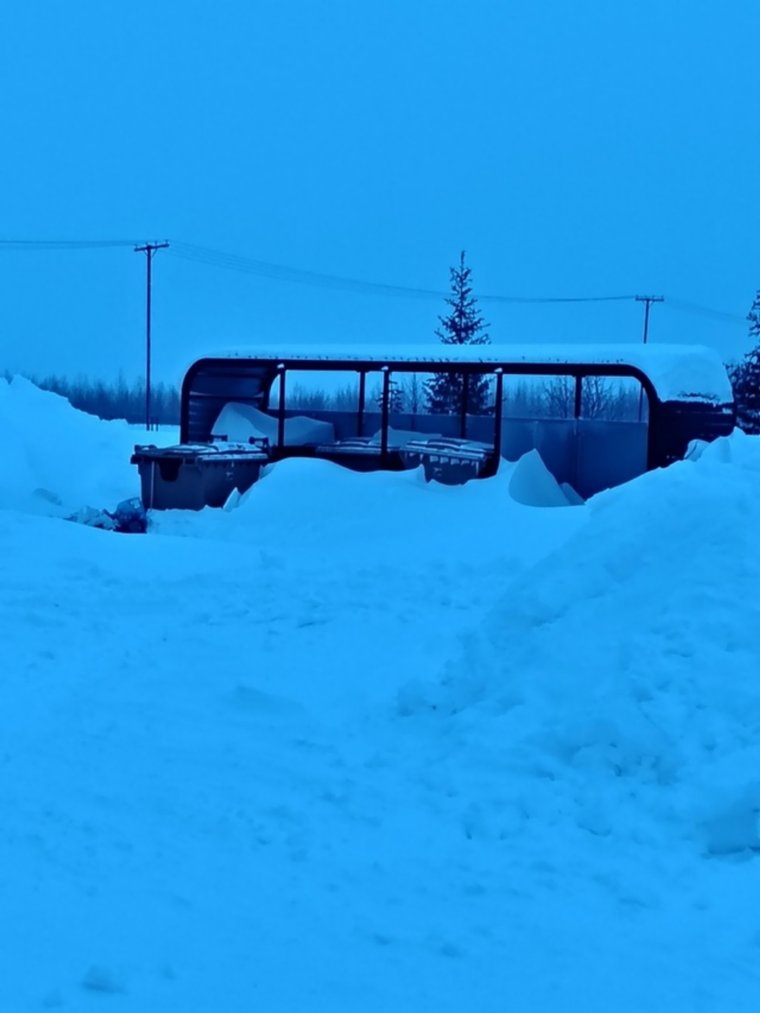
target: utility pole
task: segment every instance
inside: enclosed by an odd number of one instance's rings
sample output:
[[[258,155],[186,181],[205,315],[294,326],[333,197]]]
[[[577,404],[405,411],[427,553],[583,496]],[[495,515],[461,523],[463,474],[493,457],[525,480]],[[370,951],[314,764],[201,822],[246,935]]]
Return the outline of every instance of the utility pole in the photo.
[[[144,245],[135,247],[134,252],[146,253],[147,274],[146,297],[146,430],[150,430],[151,426],[151,293],[152,271],[152,260],[156,250],[168,248],[169,242],[163,242],[145,243]]]
[[[646,344],[648,339],[649,316],[650,308],[653,303],[664,302],[664,296],[644,296],[636,295],[635,300],[639,302],[643,302],[645,306],[643,333],[643,343]],[[638,420],[641,423],[643,414],[643,397],[644,391],[642,386],[639,393]]]
[[[659,303],[664,302],[664,296],[644,296],[636,295],[634,300],[645,303],[644,325],[643,334],[643,343],[646,344],[648,339],[648,333],[650,306],[654,303]]]

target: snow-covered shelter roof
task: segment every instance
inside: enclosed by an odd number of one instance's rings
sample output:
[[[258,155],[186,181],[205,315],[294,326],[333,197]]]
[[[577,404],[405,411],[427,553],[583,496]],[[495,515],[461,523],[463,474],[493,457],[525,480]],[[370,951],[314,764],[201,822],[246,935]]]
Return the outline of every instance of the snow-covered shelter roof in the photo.
[[[327,369],[334,361],[336,369],[346,368],[346,363],[379,368],[385,365],[411,368],[412,364],[458,363],[507,367],[511,365],[562,366],[594,365],[639,370],[651,380],[660,401],[694,401],[729,404],[733,401],[732,389],[725,367],[716,351],[706,346],[673,344],[523,344],[453,345],[428,343],[423,345],[346,346],[338,345],[315,345],[239,347],[208,354],[205,359],[239,359],[283,362],[294,367]]]

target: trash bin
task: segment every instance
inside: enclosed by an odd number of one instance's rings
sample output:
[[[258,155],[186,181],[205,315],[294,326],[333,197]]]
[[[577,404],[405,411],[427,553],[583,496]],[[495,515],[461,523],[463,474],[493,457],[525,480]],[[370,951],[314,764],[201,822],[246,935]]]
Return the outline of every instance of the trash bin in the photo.
[[[474,478],[488,477],[494,473],[498,465],[493,446],[460,439],[435,438],[410,441],[404,447],[402,453],[407,467],[423,466],[426,480],[435,480],[441,483],[451,485],[462,484]]]
[[[154,445],[136,445],[130,462],[137,465],[141,481],[141,498],[145,509],[186,509],[199,510],[208,506],[221,508],[233,491],[245,492],[258,478],[262,467],[269,459],[269,448],[267,439],[252,439],[246,444],[219,443],[207,444],[185,444],[169,447],[158,447]]]

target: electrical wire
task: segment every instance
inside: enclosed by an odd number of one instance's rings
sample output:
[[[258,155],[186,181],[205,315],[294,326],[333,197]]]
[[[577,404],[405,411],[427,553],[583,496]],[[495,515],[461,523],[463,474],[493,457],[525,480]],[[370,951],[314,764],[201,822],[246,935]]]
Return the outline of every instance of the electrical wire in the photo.
[[[308,270],[251,258],[181,241],[170,241],[167,251],[170,255],[192,262],[279,281],[360,294],[425,299],[450,297],[449,291],[370,281]],[[134,248],[146,242],[140,239],[72,240],[22,240],[0,239],[0,251],[18,252],[86,250],[112,248]],[[636,294],[622,294],[595,296],[529,297],[485,293],[477,296],[480,303],[539,305],[596,303],[634,301]],[[702,316],[725,323],[746,324],[746,316],[715,309],[668,297],[662,305],[674,310]]]
[[[272,279],[358,293],[416,298],[445,298],[451,294],[447,291],[369,281],[322,273],[249,258],[183,242],[173,241],[169,248],[169,253],[180,258],[222,268],[238,271]],[[484,294],[478,294],[478,302],[522,304],[601,302],[633,300],[633,295],[565,297],[526,297]]]
[[[129,247],[139,244],[140,240],[118,239],[120,240],[85,240],[81,241],[63,240],[0,240],[0,250],[33,252],[51,250],[80,250],[125,247]]]
[[[318,287],[336,289],[353,292],[395,296],[410,296],[420,298],[439,298],[445,294],[440,291],[364,281],[357,279],[306,270],[240,256],[174,240],[169,247],[169,254],[183,259],[221,268],[286,282],[306,284]]]
[[[717,321],[746,325],[747,321],[746,316],[699,305],[676,299],[669,298],[665,301],[664,305],[676,310],[713,319]]]

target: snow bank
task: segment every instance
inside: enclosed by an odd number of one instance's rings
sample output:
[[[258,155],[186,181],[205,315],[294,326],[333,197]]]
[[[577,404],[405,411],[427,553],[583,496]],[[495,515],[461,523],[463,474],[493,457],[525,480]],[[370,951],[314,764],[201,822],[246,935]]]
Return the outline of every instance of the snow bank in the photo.
[[[597,956],[586,983],[604,989],[610,1008],[652,1008],[652,986],[626,974],[628,997],[612,997],[605,971],[619,948],[627,948],[642,968],[641,930],[645,924],[653,970],[656,950],[669,967],[668,993],[659,993],[655,1008],[693,1008],[689,982],[700,977],[700,1009],[749,1009],[760,1001],[760,984],[755,971],[758,940],[754,885],[760,853],[760,599],[760,440],[740,433],[702,448],[696,463],[683,462],[596,497],[588,506],[588,524],[553,553],[517,578],[436,683],[409,682],[399,693],[399,712],[428,739],[428,758],[439,757],[442,742],[451,743],[444,773],[439,762],[437,778],[441,792],[473,791],[472,835],[502,842],[514,861],[540,863],[556,883],[545,914],[560,921],[552,937],[560,951],[571,945],[571,935]],[[598,923],[568,922],[563,903],[576,893],[578,876],[597,879],[600,895],[585,901],[600,919],[611,900],[628,908],[612,947]],[[714,967],[723,959],[737,969],[726,981],[710,980],[701,963]]]
[[[442,711],[452,713],[483,706],[492,707],[511,752],[540,756],[563,777],[579,767],[603,776],[588,782],[588,794],[619,790],[617,819],[631,800],[630,781],[668,790],[654,795],[659,816],[665,809],[697,848],[710,847],[700,836],[693,806],[711,813],[711,782],[728,778],[736,795],[757,800],[755,784],[760,758],[760,601],[753,589],[760,585],[760,441],[738,431],[731,437],[703,447],[697,463],[683,462],[596,497],[587,506],[589,524],[515,583],[467,648],[478,653],[475,667],[468,654],[453,664],[431,698]],[[735,850],[760,847],[756,825]],[[638,831],[643,816],[637,795]],[[593,636],[578,636],[578,630],[593,630]],[[714,801],[727,801],[722,788]]]
[[[0,477],[0,500],[4,506],[38,505],[41,513],[62,505],[80,505],[99,501],[114,490],[114,478],[121,471],[122,482],[118,486],[117,496],[126,488],[134,489],[134,475],[129,475],[129,449],[135,438],[123,423],[104,423],[93,416],[73,410],[66,399],[52,393],[42,391],[25,379],[16,376],[10,383],[0,379],[0,421],[5,437],[6,458]],[[120,459],[121,469],[116,465],[116,459]]]
[[[140,430],[122,421],[105,422],[89,414],[73,409],[67,399],[53,393],[43,391],[27,380],[17,376],[10,382],[0,377],[0,426],[4,435],[4,459],[0,473],[0,507],[28,510],[35,513],[62,516],[83,507],[113,508],[119,501],[140,494],[136,470],[129,462],[134,445],[141,437]],[[172,442],[174,432],[150,433],[150,440]]]
[[[452,487],[425,481],[422,468],[400,472],[357,473],[334,463],[316,459],[288,459],[266,468],[262,478],[242,496],[232,496],[227,510],[151,512],[151,526],[153,532],[268,545],[272,552],[297,552],[335,561],[358,553],[369,561],[383,553],[387,558],[436,559],[444,554],[467,565],[472,560],[488,560],[503,552],[515,559],[532,560],[583,523],[582,511],[564,511],[563,520],[548,518],[540,507],[567,505],[571,502],[535,453],[514,464],[505,461],[496,477]]]

